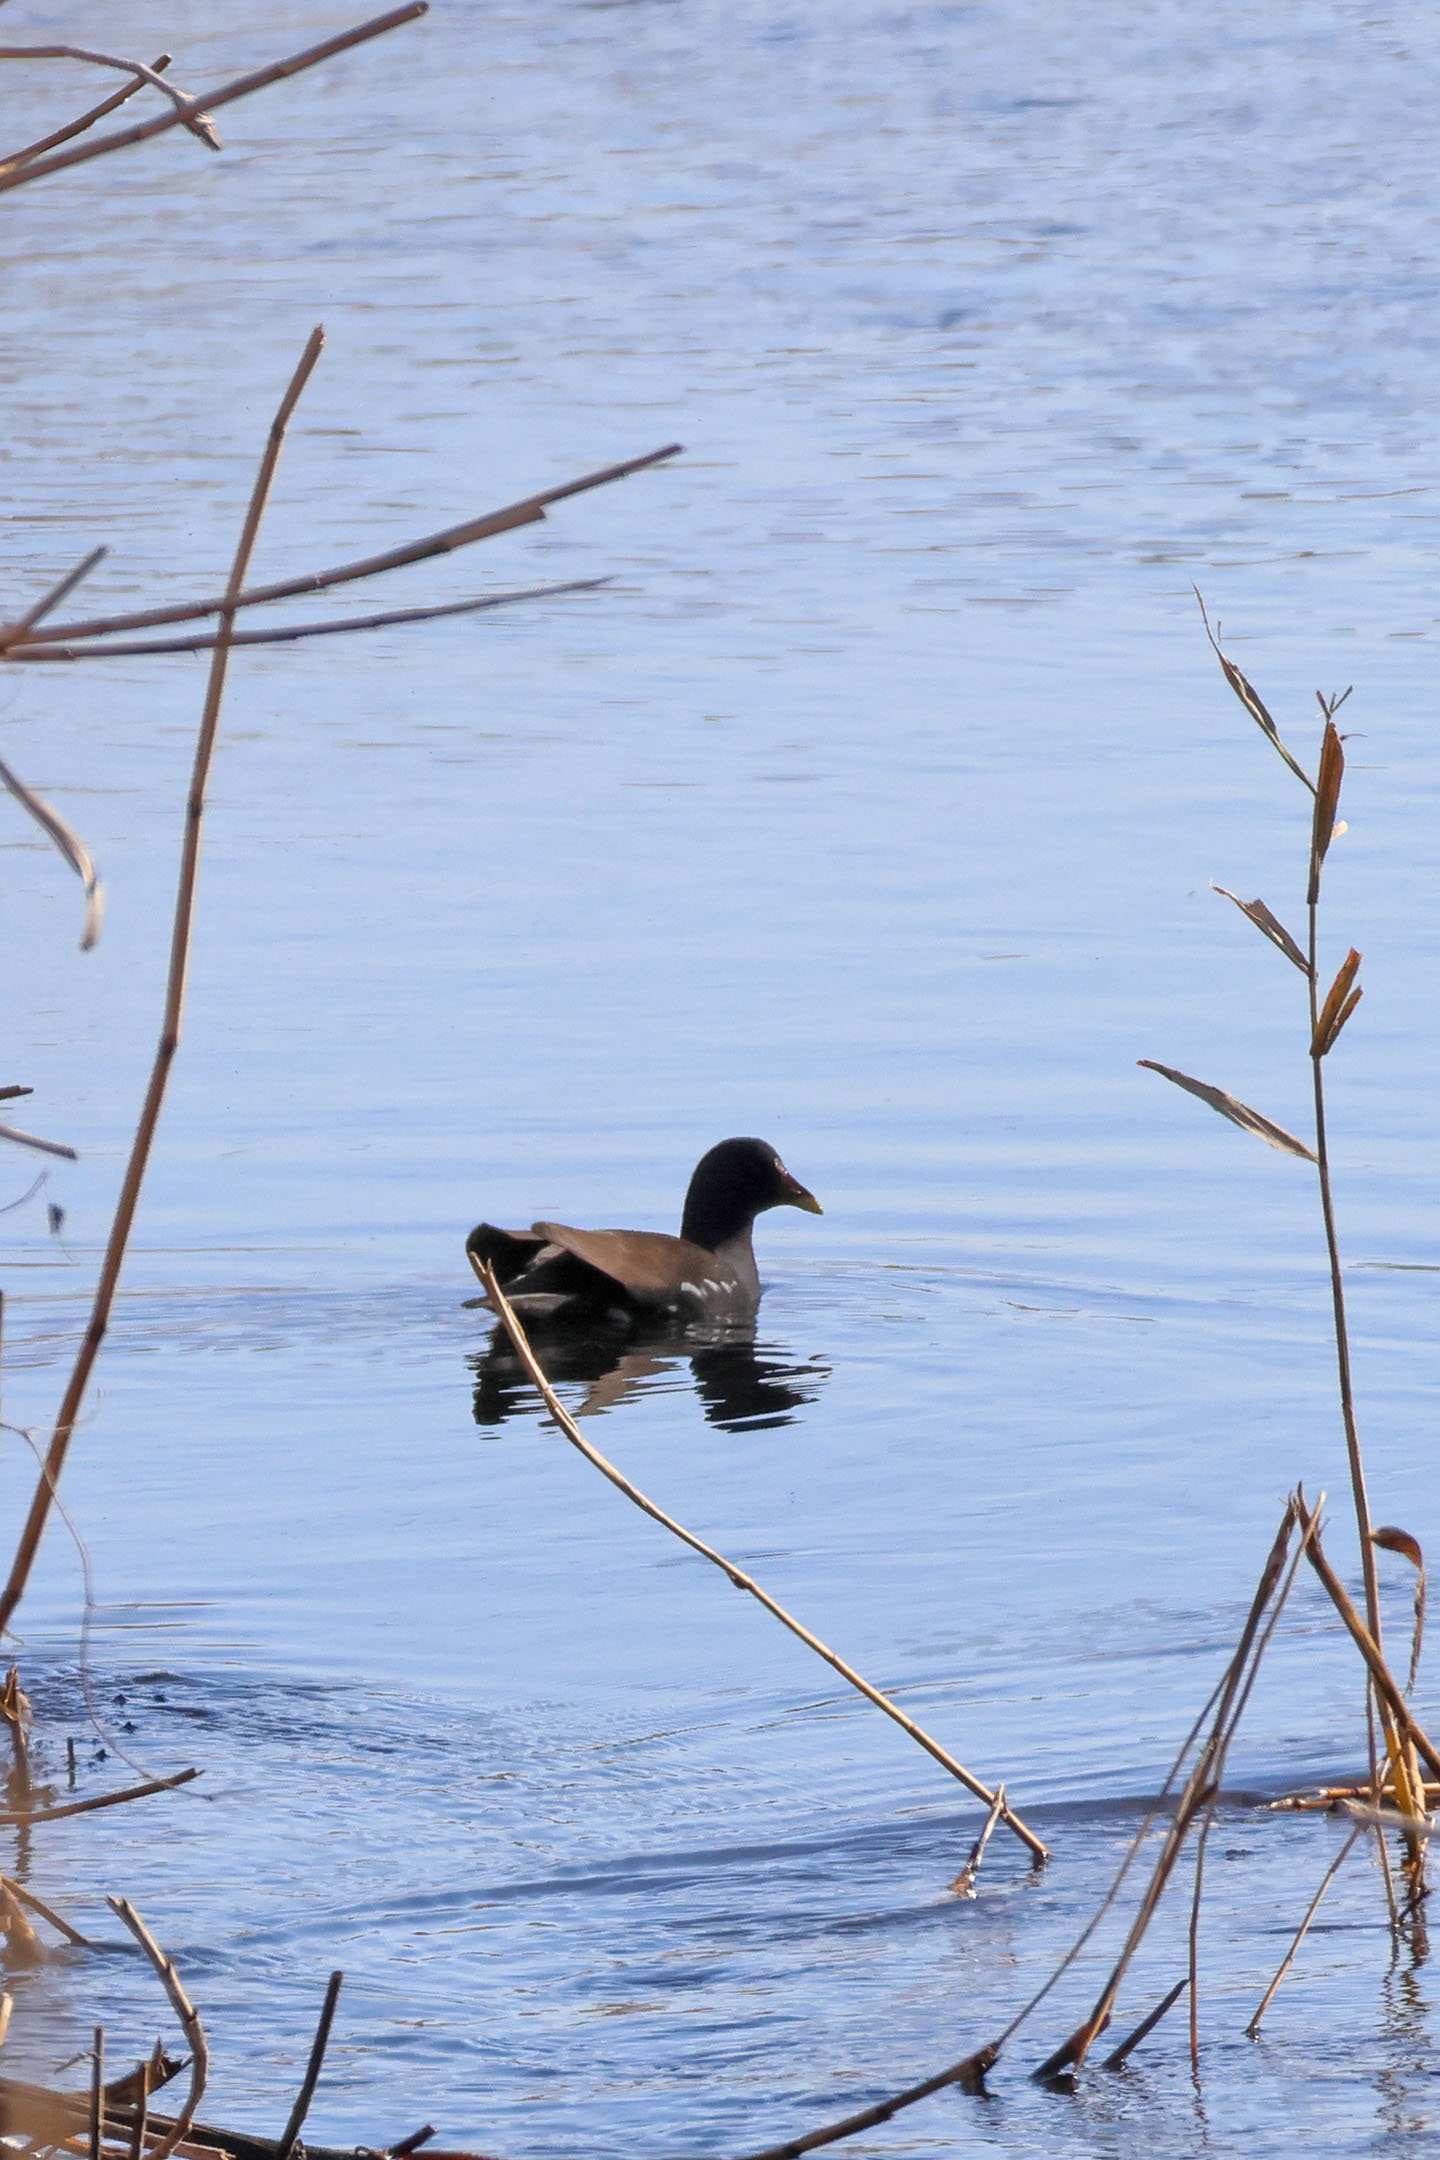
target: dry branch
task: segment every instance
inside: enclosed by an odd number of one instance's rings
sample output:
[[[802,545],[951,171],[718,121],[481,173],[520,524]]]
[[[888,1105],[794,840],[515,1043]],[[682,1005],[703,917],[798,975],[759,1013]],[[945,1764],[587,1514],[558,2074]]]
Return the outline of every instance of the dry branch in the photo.
[[[505,1296],[493,1268],[472,1252],[469,1256],[473,1268],[510,1337],[517,1354],[563,1435],[592,1465],[641,1510],[722,1571],[735,1587],[745,1590],[857,1690],[905,1730],[917,1744],[989,1808],[995,1806],[997,1796],[893,1702],[798,1621],[747,1574],[657,1506],[595,1448],[563,1406],[536,1359],[524,1329]],[[1001,1799],[1001,1814],[1008,1828],[1026,1845],[1038,1865],[1049,1858],[1047,1847]]]
[[[226,675],[229,636],[290,415],[319,357],[324,335],[318,328],[312,334],[279,407],[257,475],[220,614],[221,639],[214,650],[193,767],[176,900],[164,1016],[150,1080],[132,1146],[87,1329],[70,1378],[8,1578],[0,1598],[0,1631],[8,1626],[25,1589],[56,1490],[78,1413],[106,1331],[173,1060],[179,1045],[188,968],[205,801]]]
[[[426,0],[411,0],[409,4],[372,19],[280,61],[231,80],[198,101],[206,114],[426,14]],[[31,156],[20,167],[0,168],[0,193],[147,139],[182,123],[183,114],[172,111],[74,148],[45,157]]]

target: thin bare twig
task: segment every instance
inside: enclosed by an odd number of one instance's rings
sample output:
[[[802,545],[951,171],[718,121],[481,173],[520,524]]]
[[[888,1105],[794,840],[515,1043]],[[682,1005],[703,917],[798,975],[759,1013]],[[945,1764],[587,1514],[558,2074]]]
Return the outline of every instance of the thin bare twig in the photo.
[[[276,2160],[290,2160],[316,2090],[343,1981],[343,1971],[331,1972],[304,2077],[276,2153]]]
[[[235,647],[290,643],[316,637],[350,633],[481,612],[518,603],[597,589],[612,581],[606,576],[485,595],[462,601],[379,612],[368,616],[340,618],[257,631],[237,631],[228,642]],[[0,648],[0,660],[14,664],[192,653],[214,648],[220,633],[204,632],[171,639],[130,640],[82,645],[43,643]]]
[[[67,1387],[31,1506],[0,1601],[0,1631],[8,1627],[26,1586],[51,1507],[79,1410],[106,1332],[172,1064],[179,1045],[187,979],[205,801],[227,670],[228,639],[290,416],[322,350],[324,332],[317,328],[311,335],[272,424],[235,555],[220,621],[222,640],[214,649],[193,767],[177,891],[164,1015],[159,1043],[116,1210],[87,1329]]]
[[[950,1886],[951,1892],[960,1897],[971,1898],[975,1893],[975,1883],[984,1853],[995,1826],[1001,1815],[1004,1804],[1005,1786],[1003,1782],[997,1786],[994,1801],[980,1833],[973,1843],[966,1862]]]
[[[1324,1876],[1303,1918],[1282,1961],[1245,2030],[1247,2038],[1257,2039],[1263,2017],[1292,1964],[1328,1889],[1366,1826],[1358,1822],[1352,1829]]]
[[[141,63],[70,45],[50,45],[29,47],[0,46],[0,61],[69,59],[126,73],[135,79],[137,84],[148,83],[159,90],[171,102],[175,119],[214,152],[223,147],[210,119],[198,101],[186,95],[164,79],[160,72]]]
[[[108,549],[100,544],[59,580],[42,598],[14,623],[0,630],[0,640],[37,627],[41,620],[65,599],[106,557]]]
[[[36,1151],[62,1159],[73,1161],[78,1160],[77,1151],[68,1145],[51,1141],[0,1122],[0,1139]]]
[[[57,130],[18,151],[0,156],[0,168],[15,166],[46,153],[89,129],[133,97],[144,85],[143,79],[138,78],[128,83]],[[153,72],[158,75],[171,65],[173,55],[161,54],[152,65]]]
[[[763,1589],[758,1582],[658,1507],[591,1443],[561,1403],[535,1357],[524,1328],[506,1298],[493,1268],[472,1251],[468,1258],[508,1332],[517,1354],[563,1435],[602,1475],[645,1513],[726,1574],[731,1583],[751,1595],[866,1698],[903,1728],[931,1757],[988,1807],[995,1806],[997,1796],[901,1709],[805,1627]],[[1002,1800],[1002,1820],[1027,1847],[1038,1865],[1049,1859],[1048,1850],[1034,1832]]]
[[[203,98],[200,103],[208,113],[426,14],[426,0],[411,0],[409,4],[372,19],[291,56],[234,79]],[[0,193],[157,135],[182,122],[182,115],[173,111],[48,157],[32,157],[16,169],[0,170]]]
[[[111,1896],[106,1901],[140,1944],[159,1977],[184,2033],[191,2052],[190,2088],[179,2114],[163,2137],[151,2149],[147,2160],[167,2160],[188,2132],[203,2096],[209,2065],[209,2045],[199,2017],[187,1995],[172,1961],[166,1956],[134,1908],[123,1898]]]
[[[244,591],[233,598],[216,598],[55,624],[35,636],[17,637],[11,629],[0,630],[0,653],[17,643],[76,642],[204,619],[231,605],[237,609],[308,595],[433,558],[544,519],[548,508],[559,501],[630,476],[680,454],[683,446],[675,442],[650,453],[590,472],[490,512],[364,558]]]

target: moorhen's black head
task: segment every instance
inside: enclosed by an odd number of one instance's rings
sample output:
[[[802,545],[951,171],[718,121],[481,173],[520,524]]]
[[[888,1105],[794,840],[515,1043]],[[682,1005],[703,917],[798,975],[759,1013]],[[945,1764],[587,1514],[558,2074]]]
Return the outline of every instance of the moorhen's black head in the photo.
[[[682,1238],[713,1252],[749,1230],[757,1213],[784,1204],[817,1214],[823,1211],[811,1193],[788,1172],[774,1148],[756,1137],[729,1138],[710,1149],[695,1168],[687,1193],[680,1234]]]

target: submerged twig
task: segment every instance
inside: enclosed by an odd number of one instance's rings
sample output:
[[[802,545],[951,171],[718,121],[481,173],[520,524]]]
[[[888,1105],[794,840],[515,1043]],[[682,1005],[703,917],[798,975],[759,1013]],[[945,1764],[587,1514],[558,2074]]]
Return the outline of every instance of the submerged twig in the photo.
[[[800,2160],[800,2156],[887,2121],[898,2112],[951,2085],[973,2092],[983,2090],[983,2078],[995,2059],[997,2050],[989,2045],[936,2074],[868,2108],[801,2137],[746,2155],[744,2160]]]
[[[30,1825],[55,1821],[125,1803],[179,1787],[193,1781],[202,1774],[198,1768],[190,1767],[170,1776],[145,1781],[136,1785],[47,1809],[29,1810],[0,1810],[0,1826]]]
[[[989,1808],[996,1804],[996,1795],[891,1700],[877,1689],[766,1592],[757,1581],[662,1510],[635,1486],[589,1441],[559,1399],[538,1362],[521,1323],[504,1294],[494,1269],[472,1251],[468,1258],[510,1336],[513,1346],[561,1432],[616,1488],[653,1519],[725,1573],[734,1586],[749,1593],[853,1687],[904,1729],[933,1758]],[[1050,1856],[1042,1840],[1002,1801],[1002,1818],[1040,1865]]]

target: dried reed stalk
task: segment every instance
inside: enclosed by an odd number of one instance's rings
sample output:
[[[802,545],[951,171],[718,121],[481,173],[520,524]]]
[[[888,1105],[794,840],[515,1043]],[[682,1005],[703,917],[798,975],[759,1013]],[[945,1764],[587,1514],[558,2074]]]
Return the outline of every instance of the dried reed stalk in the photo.
[[[276,2153],[276,2160],[290,2160],[309,2110],[318,2083],[344,1975],[338,1970],[331,1972],[304,2077]]]
[[[134,1908],[123,1898],[111,1896],[106,1900],[135,1938],[153,1965],[180,2024],[191,2052],[190,2088],[179,2114],[161,2139],[150,2150],[147,2160],[168,2160],[189,2130],[195,2118],[208,2076],[210,2048],[200,2019],[190,2001],[172,1961],[164,1953]]]
[[[1110,2070],[1117,2070],[1122,2067],[1130,2054],[1162,2020],[1190,1984],[1188,1972],[1171,1989],[1161,2001],[1104,2060],[1103,2067]]]
[[[905,1730],[916,1743],[990,1809],[997,1805],[997,1796],[892,1701],[797,1620],[746,1573],[667,1514],[625,1477],[586,1437],[560,1401],[536,1359],[523,1326],[507,1300],[493,1268],[472,1252],[469,1256],[473,1268],[510,1337],[517,1354],[563,1435],[606,1479],[651,1518],[722,1571],[734,1586],[747,1592],[851,1685]],[[1038,1866],[1049,1858],[1048,1849],[1000,1797],[1000,1813],[1008,1828],[1027,1846]]]
[[[1317,960],[1318,918],[1322,867],[1336,824],[1345,760],[1334,716],[1344,697],[1322,702],[1325,730],[1313,812],[1310,875],[1307,893],[1307,960],[1317,1168],[1330,1275],[1339,1391],[1357,1529],[1361,1548],[1368,1627],[1378,1648],[1382,1641],[1378,1581],[1371,1521],[1355,1408],[1345,1295],[1334,1207],[1327,1135],[1323,1059],[1344,1020],[1339,1018],[1328,1041],[1323,1040]]]
[[[1211,1699],[1213,1709],[1210,1730],[1179,1797],[1154,1866],[1119,1955],[1088,2017],[1033,2073],[1039,2081],[1082,2066],[1090,2046],[1109,2023],[1121,1983],[1163,1896],[1193,1822],[1219,1791],[1229,1747],[1312,1533],[1303,1526],[1299,1547],[1285,1568],[1292,1530],[1301,1519],[1295,1497],[1286,1506],[1233,1655]],[[1051,1981],[1074,1959],[1073,1948]],[[1138,1848],[1138,1839],[1127,1856],[1126,1867]],[[1096,1924],[1092,1921],[1080,1940],[1085,1941]],[[1028,2016],[1039,1995],[1020,2014]],[[1139,1834],[1146,1835],[1153,1813]]]
[[[318,327],[312,334],[277,411],[253,489],[220,614],[221,639],[214,648],[193,765],[175,907],[164,1017],[149,1084],[132,1146],[86,1333],[67,1387],[28,1516],[0,1600],[0,1631],[7,1627],[24,1592],[44,1530],[80,1407],[107,1327],[172,1064],[179,1046],[191,941],[205,801],[227,671],[228,641],[290,416],[320,355],[324,333]]]
[[[1413,1745],[1436,1778],[1440,1780],[1440,1753],[1413,1716],[1375,1638],[1365,1624],[1324,1553],[1318,1534],[1319,1505],[1314,1511],[1303,1511],[1300,1518],[1308,1534],[1307,1555],[1366,1664],[1377,1696],[1398,1732]]]
[[[411,0],[409,4],[369,20],[280,61],[231,80],[198,101],[206,114],[428,13],[426,0]],[[49,156],[23,155],[23,163],[0,161],[0,193],[147,139],[188,121],[187,114],[172,110],[147,121]]]
[[[683,445],[673,443],[649,453],[590,472],[500,508],[361,559],[218,598],[71,621],[50,626],[32,638],[19,625],[0,630],[0,655],[8,656],[14,647],[102,638],[204,618],[228,608],[238,609],[309,595],[439,556],[545,519],[546,510],[556,502],[630,476],[680,454]]]

